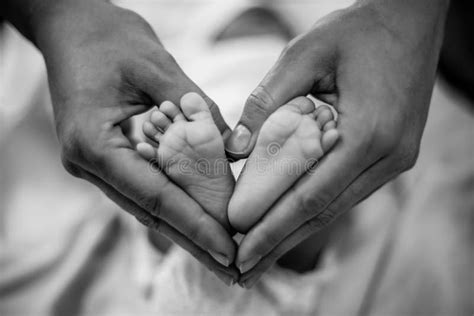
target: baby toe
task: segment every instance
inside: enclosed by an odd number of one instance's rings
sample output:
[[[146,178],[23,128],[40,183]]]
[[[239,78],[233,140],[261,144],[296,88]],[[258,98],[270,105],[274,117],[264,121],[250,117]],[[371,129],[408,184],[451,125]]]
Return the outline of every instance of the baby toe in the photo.
[[[324,153],[328,151],[335,145],[339,138],[339,131],[336,129],[331,129],[326,132],[324,132],[321,139],[321,143]]]
[[[137,151],[141,157],[147,160],[150,160],[156,157],[156,152],[155,148],[151,145],[147,143],[138,143],[136,147]]]
[[[316,109],[315,114],[315,118],[319,125],[321,129],[322,128],[329,122],[333,120],[334,120],[334,116],[331,110],[328,106],[324,105],[321,105]]]
[[[156,142],[156,141],[160,142],[159,141],[160,136],[161,138],[162,132],[157,129],[154,124],[149,121],[145,121],[143,124],[142,129],[145,136],[151,140]]]
[[[323,126],[323,131],[326,132],[330,130],[331,129],[335,129],[337,125],[336,122],[337,121],[332,120],[328,122]]]
[[[163,132],[165,132],[167,129],[172,123],[171,121],[163,112],[159,111],[153,111],[150,117],[150,121],[156,128],[157,129]]]
[[[286,104],[282,108],[286,107],[295,110],[299,113],[304,114],[308,114],[312,113],[315,109],[315,106],[312,100],[306,97],[298,97],[294,99],[293,99]]]
[[[183,120],[185,119],[179,107],[170,101],[165,101],[160,105],[159,110],[167,116],[169,120],[174,122],[175,121]]]
[[[194,120],[207,119],[212,117],[208,106],[205,100],[198,94],[194,92],[191,92],[184,95],[181,99],[181,107],[184,114],[187,119],[192,121]]]

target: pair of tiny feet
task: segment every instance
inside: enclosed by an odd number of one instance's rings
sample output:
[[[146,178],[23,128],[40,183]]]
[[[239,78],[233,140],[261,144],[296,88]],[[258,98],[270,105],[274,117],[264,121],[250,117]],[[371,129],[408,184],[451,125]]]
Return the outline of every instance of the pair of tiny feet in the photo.
[[[182,97],[179,106],[169,101],[164,102],[154,110],[142,126],[144,134],[151,141],[137,145],[137,151],[145,160],[157,162],[158,166],[168,177],[185,191],[226,228],[245,233],[260,220],[276,200],[304,174],[336,143],[339,137],[332,111],[328,107],[323,105],[316,108],[313,102],[307,97],[297,97],[281,107],[268,117],[261,128],[255,146],[246,163],[236,184],[226,157],[223,139],[213,119],[207,104],[203,98],[196,93],[188,93]]]

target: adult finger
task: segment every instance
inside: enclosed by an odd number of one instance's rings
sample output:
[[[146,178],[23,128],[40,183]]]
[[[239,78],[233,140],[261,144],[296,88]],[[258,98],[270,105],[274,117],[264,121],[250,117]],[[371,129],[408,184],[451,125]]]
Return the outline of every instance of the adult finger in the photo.
[[[186,236],[202,249],[208,252],[221,263],[227,266],[235,259],[235,244],[227,231],[214,219],[209,215],[191,198],[187,194],[174,184],[158,169],[140,157],[122,133],[118,126],[101,126],[101,132],[91,132],[101,136],[94,140],[88,139],[85,144],[74,146],[71,152],[65,151],[64,158],[66,169],[71,170],[71,165],[78,165],[111,186],[118,193],[110,197],[120,203],[120,196],[124,196],[131,200],[139,207],[150,215],[166,222]],[[151,216],[145,216],[143,212],[136,211],[135,215],[148,223],[153,222]],[[99,147],[96,143],[102,143]]]
[[[97,187],[108,197],[112,200],[119,206],[123,209],[128,212],[132,215],[140,222],[144,225],[151,229],[158,230],[161,221],[160,220],[136,205],[134,202],[125,197],[119,193],[109,185],[96,176],[77,165],[71,162],[64,163],[64,164],[68,172],[73,175],[77,177],[85,180],[93,184]]]
[[[194,242],[168,224],[164,223],[160,227],[160,233],[166,236],[175,242],[181,247],[187,251],[195,258],[202,263],[211,271],[215,273],[222,281],[228,285],[235,284],[239,278],[239,273],[237,269],[233,266],[226,267],[217,262],[209,253],[196,246]]]
[[[227,266],[234,260],[235,250],[235,245],[229,234],[224,227],[208,214],[191,198],[158,170],[153,168],[134,151],[127,148],[120,148],[107,157],[105,166],[106,170],[102,175],[104,180],[109,183],[119,192],[133,200],[141,207],[156,217],[162,219],[193,241],[203,249],[211,253],[218,261]]]
[[[238,272],[235,267],[226,267],[219,263],[205,251],[200,248],[193,242],[181,233],[167,223],[151,215],[134,202],[122,195],[109,185],[94,175],[84,170],[80,169],[81,177],[97,186],[105,194],[114,201],[122,208],[133,215],[143,224],[151,229],[155,230],[166,236],[181,247],[189,252],[194,257],[212,271],[226,284],[233,283],[238,279]]]
[[[334,200],[365,170],[377,160],[376,156],[367,155],[366,146],[360,146],[361,142],[357,134],[348,133],[348,123],[341,119],[340,129],[341,135],[341,141],[321,162],[316,169],[300,178],[276,203],[267,213],[258,224],[251,229],[242,242],[239,248],[236,264],[243,272],[247,271],[264,256],[274,248],[293,231],[308,220],[326,209],[329,204]]]
[[[337,198],[324,210],[294,230],[277,245],[263,256],[261,260],[251,269],[242,275],[239,283],[246,288],[252,287],[258,280],[262,274],[266,271],[283,255],[291,249],[314,233],[325,227],[339,215],[350,209],[370,195],[398,173],[390,171],[391,159],[384,159],[368,169],[363,173]],[[278,207],[284,207],[284,205],[279,206]]]
[[[305,96],[312,92],[316,82],[325,77],[329,72],[329,61],[326,54],[321,50],[305,47],[306,42],[297,38],[285,49],[276,63],[249,97],[245,104],[243,112],[239,121],[226,143],[226,150],[229,156],[235,159],[246,158],[254,147],[258,134],[258,132],[264,121],[276,110],[290,100],[299,96]]]

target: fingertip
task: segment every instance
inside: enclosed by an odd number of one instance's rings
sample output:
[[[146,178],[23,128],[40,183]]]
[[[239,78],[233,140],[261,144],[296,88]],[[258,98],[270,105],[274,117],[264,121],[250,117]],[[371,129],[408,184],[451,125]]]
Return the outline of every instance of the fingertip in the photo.
[[[206,249],[209,254],[215,261],[224,266],[229,267],[234,262],[237,251],[237,247],[236,243],[229,234],[229,233],[219,222],[209,215],[205,214],[206,221],[200,223],[198,229],[203,231],[201,234],[192,240],[198,244],[204,249]]]
[[[208,253],[220,264],[226,267],[229,267],[232,262],[226,255],[210,250],[208,250]]]
[[[332,129],[335,129],[337,125],[336,121],[332,120],[328,122],[323,126],[323,131],[326,132]]]
[[[155,134],[158,132],[158,131],[153,124],[149,121],[145,121],[142,126],[142,131],[144,134],[146,136],[153,139]]]
[[[253,142],[254,142],[251,131],[250,132],[249,128],[242,124],[238,124],[227,139],[225,144],[225,148],[228,154],[233,158],[241,159],[246,158],[253,147]]]

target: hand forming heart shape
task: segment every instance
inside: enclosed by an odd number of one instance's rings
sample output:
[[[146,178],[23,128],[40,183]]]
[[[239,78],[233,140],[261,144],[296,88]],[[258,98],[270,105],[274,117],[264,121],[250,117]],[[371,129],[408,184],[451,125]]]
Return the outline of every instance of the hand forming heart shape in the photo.
[[[164,172],[228,230],[232,227],[241,233],[246,233],[265,213],[276,200],[301,176],[312,168],[323,155],[334,145],[338,138],[338,134],[331,110],[326,106],[316,107],[308,97],[297,97],[271,115],[262,127],[255,147],[247,162],[234,191],[234,179],[225,156],[224,145],[205,100],[196,93],[187,93],[181,100],[179,107],[170,101],[163,102],[158,109],[152,112],[149,118],[143,125],[143,131],[153,145],[149,143],[140,143],[136,149],[145,159],[155,161]],[[214,258],[226,267],[230,263],[218,254],[213,254]],[[239,268],[242,273],[252,268],[243,264]]]
[[[281,255],[363,199],[397,175],[413,166],[416,160],[429,107],[449,1],[442,0],[398,1],[357,1],[354,5],[332,13],[315,24],[313,28],[290,42],[274,66],[249,98],[239,123],[226,142],[227,153],[233,158],[245,158],[258,143],[231,199],[233,184],[225,158],[223,142],[209,141],[216,132],[208,112],[198,105],[182,106],[183,114],[176,112],[177,106],[164,105],[165,118],[155,115],[156,125],[168,130],[158,135],[160,148],[141,145],[142,155],[161,159],[165,169],[178,180],[179,172],[200,169],[212,163],[216,165],[200,173],[200,181],[180,181],[187,194],[162,174],[151,174],[147,162],[138,158],[133,144],[124,132],[124,122],[169,98],[176,105],[185,93],[195,91],[205,98],[219,131],[226,137],[230,132],[215,104],[190,80],[163,46],[148,23],[137,14],[103,1],[32,1],[6,1],[5,18],[12,23],[39,48],[45,58],[63,164],[70,173],[91,182],[145,225],[158,230],[186,249],[208,267],[220,271],[221,267],[209,254],[226,266],[233,262],[244,271],[239,282],[249,287]],[[310,122],[311,111],[295,98],[310,94],[332,105],[341,113],[337,126],[344,143],[330,152],[319,166],[316,174],[302,175],[307,168],[306,159],[322,154],[320,147],[332,142],[337,134],[329,122],[324,126],[322,139]],[[201,205],[226,225],[221,203],[230,198],[230,219],[237,228],[244,231],[265,214],[265,218],[250,229],[237,249],[230,235]],[[273,171],[259,172],[262,158],[266,167],[273,163],[285,169],[295,163],[296,173],[289,175]],[[200,167],[181,166],[175,160],[183,151],[190,162]],[[234,277],[237,271],[224,268],[227,277]],[[148,134],[158,134],[149,123]],[[297,159],[283,163],[288,156]]]

